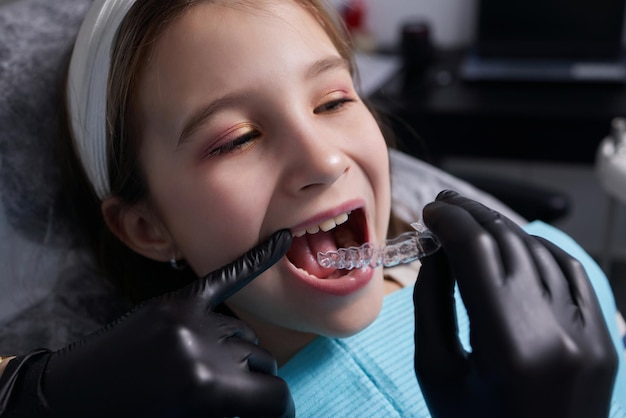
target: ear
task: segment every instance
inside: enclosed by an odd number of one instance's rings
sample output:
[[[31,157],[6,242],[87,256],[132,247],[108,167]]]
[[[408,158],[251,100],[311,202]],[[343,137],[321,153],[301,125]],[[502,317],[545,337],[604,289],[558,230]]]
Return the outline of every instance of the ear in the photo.
[[[144,201],[130,206],[124,204],[116,197],[108,197],[101,203],[101,211],[108,226],[114,235],[130,248],[136,252],[156,261],[168,261],[175,255],[176,247],[166,228]]]

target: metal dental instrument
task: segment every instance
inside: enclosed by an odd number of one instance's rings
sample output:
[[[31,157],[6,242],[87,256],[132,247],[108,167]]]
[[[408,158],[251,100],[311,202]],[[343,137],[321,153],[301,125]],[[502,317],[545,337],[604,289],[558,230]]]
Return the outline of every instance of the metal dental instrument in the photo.
[[[410,262],[432,254],[440,248],[440,244],[434,235],[422,224],[414,221],[411,225],[416,231],[406,232],[392,239],[389,239],[381,246],[369,242],[357,247],[340,248],[335,251],[319,252],[317,256],[318,263],[325,268],[348,269],[371,267],[376,268],[380,266],[389,267]]]

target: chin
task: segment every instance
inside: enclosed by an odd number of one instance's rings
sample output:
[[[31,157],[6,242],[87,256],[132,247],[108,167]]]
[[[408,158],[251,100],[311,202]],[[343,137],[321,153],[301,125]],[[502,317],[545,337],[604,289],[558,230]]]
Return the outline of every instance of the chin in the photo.
[[[375,317],[369,321],[365,322],[361,322],[358,324],[347,324],[343,327],[341,329],[337,328],[329,331],[323,334],[323,336],[331,338],[345,338],[353,336],[357,334],[367,328],[377,318]]]
[[[347,305],[342,309],[337,310],[329,317],[328,317],[323,325],[323,329],[318,334],[328,337],[339,338],[343,338],[353,336],[366,328],[374,322],[378,316],[381,310],[384,296],[382,292],[376,290],[366,297]]]

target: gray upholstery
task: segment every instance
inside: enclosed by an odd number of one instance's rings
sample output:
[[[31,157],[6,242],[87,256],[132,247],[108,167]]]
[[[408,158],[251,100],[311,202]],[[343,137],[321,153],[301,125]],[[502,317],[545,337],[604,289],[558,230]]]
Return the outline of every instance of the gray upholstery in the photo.
[[[19,0],[0,9],[0,267],[0,354],[21,353],[36,347],[58,348],[109,321],[123,309],[110,295],[88,254],[76,244],[76,240],[64,223],[57,203],[59,190],[59,169],[54,143],[58,123],[59,93],[71,44],[90,0]],[[427,164],[397,152],[392,152],[394,202],[404,219],[416,220],[423,206],[443,188],[454,188],[467,195],[479,199],[522,222],[524,221],[493,198]]]
[[[76,246],[75,239],[63,223],[63,216],[58,212],[59,170],[55,149],[58,112],[60,104],[59,92],[64,76],[65,62],[82,17],[90,4],[90,0],[19,0],[0,8],[0,267],[0,354],[20,352],[39,346],[57,347],[98,326],[118,312],[101,279],[95,272],[94,264],[85,251]]]
[[[421,218],[421,210],[425,204],[433,200],[442,189],[453,189],[466,196],[476,200],[502,213],[520,225],[524,224],[528,221],[493,196],[456,177],[449,174],[427,163],[395,150],[391,150],[392,196],[392,202],[395,213],[405,220],[411,222]]]

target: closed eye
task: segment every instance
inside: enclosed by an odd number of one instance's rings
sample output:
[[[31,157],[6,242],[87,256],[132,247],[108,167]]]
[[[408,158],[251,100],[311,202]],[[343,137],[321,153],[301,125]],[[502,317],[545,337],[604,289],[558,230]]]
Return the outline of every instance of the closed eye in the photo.
[[[347,97],[344,98],[341,98],[330,101],[319,106],[314,109],[314,114],[318,114],[326,112],[339,110],[344,107],[345,104],[355,102],[357,100]]]
[[[206,155],[210,157],[223,155],[238,151],[244,150],[253,145],[256,139],[258,139],[261,135],[260,131],[255,130],[251,130],[246,133],[216,148],[209,151]]]

